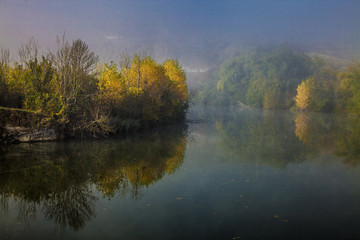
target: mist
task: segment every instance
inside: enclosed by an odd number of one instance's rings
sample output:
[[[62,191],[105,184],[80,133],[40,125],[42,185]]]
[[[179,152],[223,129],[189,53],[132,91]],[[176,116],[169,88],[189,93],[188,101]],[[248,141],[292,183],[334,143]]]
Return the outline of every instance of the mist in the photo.
[[[360,0],[63,0],[0,0],[0,238],[13,239],[319,239],[360,239],[359,217],[360,207]]]
[[[301,48],[307,52],[315,52],[350,59],[359,58],[360,40],[360,1],[323,1],[319,0],[289,1],[178,1],[109,1],[42,1],[38,0],[18,1],[2,0],[0,4],[0,44],[11,50],[12,57],[16,59],[16,52],[20,45],[32,37],[38,40],[40,48],[51,49],[56,47],[56,37],[65,33],[69,40],[81,39],[87,42],[92,50],[101,57],[101,62],[118,61],[121,52],[149,54],[160,62],[170,57],[177,58],[186,70],[190,72],[205,71],[229,57],[256,47],[272,44],[285,44]]]

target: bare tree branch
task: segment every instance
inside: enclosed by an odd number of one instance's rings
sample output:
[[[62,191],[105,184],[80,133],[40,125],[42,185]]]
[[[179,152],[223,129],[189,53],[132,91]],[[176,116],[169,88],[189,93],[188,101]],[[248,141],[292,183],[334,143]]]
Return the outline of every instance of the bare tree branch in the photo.
[[[1,47],[0,50],[0,67],[3,68],[1,67],[9,66],[10,62],[10,53],[9,49],[7,49],[3,47]]]
[[[31,38],[26,44],[22,44],[18,51],[19,59],[20,64],[24,65],[30,61],[35,59],[38,55],[38,42],[33,38]]]

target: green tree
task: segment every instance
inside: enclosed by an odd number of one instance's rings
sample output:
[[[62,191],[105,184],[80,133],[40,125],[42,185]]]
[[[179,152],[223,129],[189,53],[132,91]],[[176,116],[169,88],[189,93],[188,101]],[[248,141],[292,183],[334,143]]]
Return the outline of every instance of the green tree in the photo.
[[[49,56],[38,56],[38,46],[34,39],[32,39],[24,45],[18,50],[19,58],[19,62],[15,63],[14,67],[10,68],[8,65],[7,68],[8,76],[6,80],[6,86],[9,91],[8,95],[17,98],[21,103],[21,107],[29,110],[40,111],[43,113],[51,115],[60,115],[65,106],[63,103],[60,95],[56,93],[56,89],[55,87],[57,79],[57,74],[53,66]]]
[[[338,105],[337,107],[339,111],[347,112],[352,113],[360,113],[360,63],[358,62],[348,67],[347,72],[339,73],[338,100]]]
[[[9,50],[2,47],[0,49],[0,106],[5,106],[9,104],[8,98],[9,98],[7,83],[7,79],[9,74],[10,66],[10,52]]]
[[[222,100],[226,104],[235,104],[236,101],[240,101],[246,104],[246,95],[249,85],[249,79],[251,76],[247,68],[247,57],[236,57],[225,62],[220,68],[218,74],[218,81],[216,87],[220,94],[221,94],[226,98]]]
[[[268,109],[290,108],[293,104],[293,100],[296,94],[296,87],[300,84],[302,80],[310,76],[313,72],[311,58],[304,53],[296,51],[288,47],[281,46],[276,48],[260,49],[248,55],[234,58],[227,61],[220,67],[217,85],[217,90],[226,98],[225,102],[229,104],[233,105],[239,102],[256,107]]]
[[[65,106],[60,95],[56,93],[54,86],[57,80],[57,76],[55,71],[49,58],[43,56],[40,62],[36,57],[34,60],[30,60],[26,64],[25,74],[23,75],[23,79],[25,87],[23,91],[25,95],[24,100],[24,108],[31,110],[38,111],[48,114],[53,114],[60,115],[64,109]]]

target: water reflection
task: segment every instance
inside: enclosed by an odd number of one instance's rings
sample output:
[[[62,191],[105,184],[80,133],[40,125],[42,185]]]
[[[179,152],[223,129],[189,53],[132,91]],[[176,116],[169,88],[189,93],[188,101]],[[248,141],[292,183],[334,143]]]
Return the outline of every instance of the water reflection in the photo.
[[[226,154],[232,155],[231,159],[245,163],[255,163],[261,165],[266,165],[278,168],[282,168],[291,163],[300,163],[304,161],[310,156],[316,154],[316,150],[301,142],[294,133],[295,127],[293,123],[292,115],[270,111],[268,112],[243,112],[238,114],[232,121],[224,120],[216,122],[216,128],[219,132],[219,144]]]
[[[223,151],[226,158],[241,163],[254,163],[283,169],[289,164],[298,164],[310,159],[314,159],[324,153],[329,152],[341,158],[343,163],[348,166],[357,166],[360,161],[360,122],[356,119],[331,114],[309,113],[297,113],[270,111],[245,111],[237,114],[231,118],[225,118],[216,121],[216,129],[218,132],[218,144]]]
[[[360,123],[357,118],[332,115],[328,114],[308,113],[298,113],[294,119],[296,128],[295,133],[298,138],[306,145],[315,149],[319,152],[330,152],[339,157],[345,165],[352,167],[357,166],[360,162]]]
[[[196,112],[198,121],[191,122],[190,131],[194,141],[190,145],[186,127],[176,127],[153,131],[122,139],[104,139],[97,141],[77,141],[0,146],[0,236],[5,236],[8,228],[10,238],[17,239],[31,238],[47,239],[59,236],[51,231],[54,224],[67,239],[144,239],[148,238],[163,239],[233,239],[239,237],[243,239],[344,239],[348,236],[360,236],[358,229],[359,204],[360,148],[359,123],[354,119],[328,114],[297,113],[269,111],[248,111],[223,113],[215,109],[212,111]],[[29,223],[29,231],[21,231],[25,223]],[[175,173],[170,177],[163,177]]]
[[[3,214],[7,213],[10,202],[16,202],[17,220],[22,223],[26,223],[40,212],[48,219],[53,221],[63,231],[68,227],[76,231],[84,227],[86,223],[96,216],[95,207],[97,200],[95,189],[101,192],[103,196],[109,198],[131,196],[136,199],[141,196],[141,189],[150,185],[161,179],[166,174],[173,174],[183,161],[186,144],[186,126],[177,126],[145,133],[123,139],[107,139],[99,141],[48,143],[41,143],[0,146],[0,207]]]

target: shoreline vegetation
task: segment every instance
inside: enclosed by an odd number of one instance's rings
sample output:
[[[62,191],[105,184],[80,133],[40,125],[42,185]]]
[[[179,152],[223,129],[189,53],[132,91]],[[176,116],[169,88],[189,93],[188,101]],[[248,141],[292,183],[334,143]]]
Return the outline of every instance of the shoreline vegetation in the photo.
[[[160,64],[148,56],[121,54],[119,63],[100,64],[98,55],[91,51],[85,42],[79,39],[69,43],[64,36],[57,38],[57,50],[40,54],[36,41],[32,39],[18,49],[18,61],[10,63],[10,51],[4,48],[0,48],[0,136],[0,142],[33,141],[53,140],[74,137],[84,138],[112,135],[184,120],[189,104],[189,94],[185,72],[177,60],[169,59]],[[360,62],[353,61],[353,64],[333,58],[306,53],[287,46],[273,46],[266,48],[259,48],[250,53],[233,57],[225,61],[218,67],[206,73],[206,79],[198,91],[195,101],[203,105],[235,106],[241,109],[277,109],[306,112],[327,112],[344,113],[356,117],[360,117]]]
[[[360,109],[360,61],[355,61],[349,65],[349,61],[333,58],[308,54],[287,46],[275,46],[266,48],[260,48],[250,53],[233,57],[225,61],[218,67],[209,72],[206,77],[208,81],[204,81],[198,92],[196,101],[204,105],[235,106],[242,108],[277,109],[311,112],[329,112],[344,113],[359,117]]]
[[[18,50],[18,61],[11,63],[9,49],[0,48],[0,112],[1,116],[0,131],[0,141],[7,137],[5,132],[14,127],[25,128],[28,134],[40,129],[54,129],[58,138],[79,137],[83,138],[104,136],[112,134],[118,134],[143,128],[184,120],[189,103],[189,96],[185,73],[177,60],[169,59],[160,64],[148,56],[121,54],[119,63],[100,64],[98,56],[90,50],[87,44],[80,39],[69,43],[63,34],[62,38],[57,37],[57,51],[49,51],[41,55],[36,41],[32,39]]]

